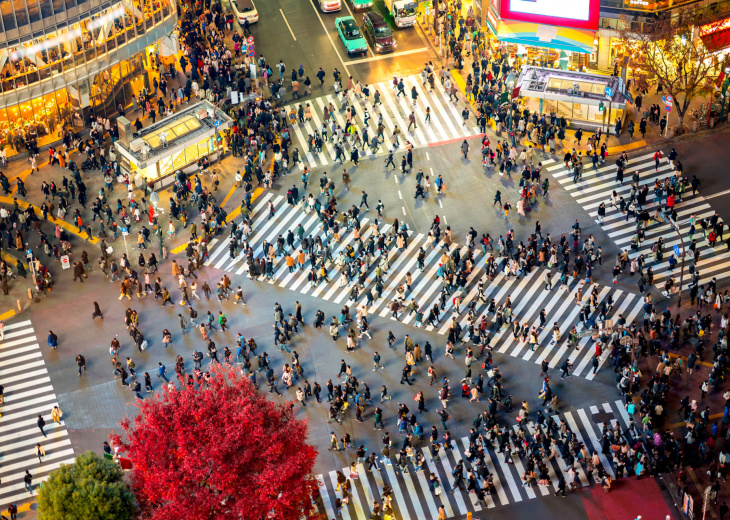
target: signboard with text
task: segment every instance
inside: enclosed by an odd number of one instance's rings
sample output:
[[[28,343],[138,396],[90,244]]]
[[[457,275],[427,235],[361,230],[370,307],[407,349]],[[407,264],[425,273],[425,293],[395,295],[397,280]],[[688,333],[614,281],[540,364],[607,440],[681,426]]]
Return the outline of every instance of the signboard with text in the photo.
[[[669,0],[660,0],[656,1],[648,0],[624,0],[624,7],[628,9],[646,11],[652,11],[669,7],[670,3]]]

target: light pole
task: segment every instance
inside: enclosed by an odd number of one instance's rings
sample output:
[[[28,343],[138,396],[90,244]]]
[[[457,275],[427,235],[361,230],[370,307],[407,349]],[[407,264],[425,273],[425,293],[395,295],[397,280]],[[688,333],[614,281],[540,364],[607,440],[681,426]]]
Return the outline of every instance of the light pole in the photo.
[[[685,264],[685,256],[686,258],[684,241],[681,233],[678,227],[674,221],[672,221],[671,217],[668,218],[665,213],[660,212],[659,217],[662,221],[669,224],[672,229],[676,232],[680,242],[681,248],[681,256],[680,277],[680,281],[678,291],[678,300],[677,305],[678,309],[681,305],[681,302],[683,286],[683,279]]]
[[[214,105],[214,115],[213,113],[214,122],[217,121],[217,111],[220,104],[225,102],[229,98],[224,97]],[[216,147],[217,152],[219,148],[218,141],[218,128],[220,127],[214,125],[214,136]],[[217,162],[221,162],[220,152],[217,155]]]

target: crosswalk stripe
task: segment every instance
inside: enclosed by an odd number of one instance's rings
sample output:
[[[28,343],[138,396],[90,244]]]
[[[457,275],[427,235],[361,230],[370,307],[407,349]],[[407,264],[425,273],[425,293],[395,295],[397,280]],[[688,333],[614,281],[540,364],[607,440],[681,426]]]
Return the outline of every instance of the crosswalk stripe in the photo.
[[[358,493],[357,486],[353,484],[351,496],[353,500],[355,511],[357,518],[365,518],[365,513]],[[349,478],[350,472],[350,468],[343,468],[342,470],[345,475]]]
[[[471,271],[467,277],[462,296],[462,304],[466,304],[469,302],[467,286],[474,285],[473,289],[476,290],[478,285],[473,283],[480,278],[482,268],[486,266],[487,257],[486,255],[482,255],[476,251],[473,257],[474,263]],[[445,310],[446,313],[455,312],[453,298],[449,298],[446,303]],[[469,248],[465,247],[461,251],[467,252]],[[432,330],[435,328],[429,325],[428,330]],[[442,327],[439,332],[441,334]]]
[[[523,317],[530,327],[531,330],[533,326],[539,330],[540,321],[539,318],[543,301],[549,295],[553,297],[546,308],[546,316],[554,306],[560,299],[560,295],[550,290],[545,290],[543,286],[536,300],[530,299],[530,307],[527,312]],[[537,351],[529,350],[527,343],[519,343],[510,351],[510,355],[514,357],[519,357],[523,347],[526,349],[522,359],[529,360]],[[558,271],[551,278],[551,282],[553,286],[559,283],[561,275]]]
[[[511,493],[515,502],[519,502],[522,501],[522,497],[519,491],[519,487],[517,485],[510,469],[510,465],[505,461],[505,457],[504,452],[501,457],[495,452],[493,458],[497,460],[504,476]]]
[[[439,476],[440,483],[442,488],[440,499],[448,518],[454,517],[454,512],[448,498],[445,494],[447,491],[443,485],[443,480],[440,476],[436,467],[434,460],[430,458],[430,454],[423,453],[426,457],[427,464],[430,472],[435,475]]]
[[[416,475],[426,502],[426,505],[430,513],[432,518],[438,518],[438,508],[435,503],[433,496],[429,488],[429,484],[426,478],[424,471],[416,471]],[[429,454],[423,453],[425,459]],[[421,518],[426,518],[422,516]]]
[[[337,475],[336,471],[330,471],[329,474],[333,489],[335,490],[335,495],[337,492],[337,488],[338,484],[337,479]],[[349,510],[343,505],[341,513],[345,519],[350,520]]]
[[[590,445],[584,442],[581,434],[577,424],[573,417],[571,412],[565,412],[564,415],[565,420],[571,430],[576,436],[579,442],[586,446],[588,450]],[[589,485],[589,481],[585,472],[575,469],[583,486]],[[559,421],[559,416],[554,416],[555,420]]]
[[[0,359],[10,358],[11,359],[18,355],[18,354],[35,351],[40,349],[40,345],[36,342],[37,343],[28,343],[18,348],[8,349],[4,349],[0,350]],[[35,338],[32,340],[35,341]]]
[[[628,413],[624,407],[624,403],[620,400],[616,400],[614,403],[616,406],[616,408],[619,412],[618,416],[619,415],[622,419],[625,427],[628,427],[630,418],[628,414]]]
[[[556,366],[564,357],[570,345],[566,334],[566,338],[561,346],[557,348],[557,351],[550,361],[550,366]],[[588,289],[586,291],[580,305],[575,305],[575,306],[569,315],[566,321],[569,323],[574,323],[583,305],[589,300],[590,295]],[[605,287],[600,290],[597,298],[597,302],[600,306],[601,301],[607,296],[610,291],[610,287]]]
[[[4,485],[0,491],[0,507],[27,498],[23,481],[26,468],[33,476],[34,488],[48,478],[48,473],[64,464],[74,463],[74,452],[65,423],[55,423],[50,417],[50,413],[57,399],[43,359],[37,337],[30,319],[4,325],[4,337],[0,342],[0,357],[3,367],[0,371],[0,382],[4,387],[4,403],[2,407],[3,416],[0,422],[0,450],[3,462],[0,472]],[[41,463],[35,453],[35,446],[40,443],[47,452]],[[46,420],[43,435],[37,425],[37,417],[40,413]]]
[[[365,493],[365,497],[366,503],[370,508],[371,512],[376,499],[372,491],[367,478],[367,472],[364,467],[362,463],[357,463],[356,467],[359,475],[361,475],[360,482],[364,489]]]
[[[417,486],[416,486],[414,481],[412,475],[416,471],[410,470],[407,472],[402,472],[401,474],[406,484],[407,489],[410,493],[408,495],[415,510],[415,515],[416,519],[425,518],[425,514],[420,500],[418,496]],[[424,496],[428,496],[425,492]]]
[[[425,235],[419,233],[410,242],[406,250],[398,253],[397,248],[393,247],[392,256],[398,255],[396,259],[391,265],[390,271],[394,274],[388,280],[388,286],[384,290],[372,311],[373,314],[382,306],[387,302],[389,297],[397,288],[399,281],[405,278],[407,272],[411,271],[417,260],[417,255],[410,256],[410,252],[415,251],[422,245],[421,242],[425,239]]]
[[[653,194],[653,187],[656,180],[660,181],[672,176],[674,168],[668,159],[662,159],[657,168],[653,152],[631,159],[626,167],[623,182],[618,182],[615,177],[616,165],[609,164],[601,167],[597,172],[587,166],[580,182],[573,183],[572,171],[559,162],[547,167],[548,171],[592,218],[597,217],[598,207],[601,203],[609,200],[614,191],[628,202],[633,183],[631,179],[634,172],[639,171],[639,185],[651,188],[644,209],[651,214],[662,207]],[[664,282],[673,274],[669,269],[669,257],[673,255],[672,248],[681,242],[671,224],[651,219],[645,230],[645,239],[637,250],[629,250],[629,256],[633,259],[643,254],[646,260],[646,267],[652,267],[655,273],[654,283],[660,291],[664,290]],[[702,196],[687,190],[674,206],[678,216],[676,223],[686,244],[692,243],[689,239],[689,216],[694,215],[697,220],[712,216],[715,212]],[[695,237],[701,256],[696,268],[700,268],[703,279],[729,276],[725,269],[730,262],[721,262],[730,258],[730,251],[722,247],[711,249],[701,230]],[[606,215],[601,226],[620,249],[628,246],[636,230],[635,222],[626,220],[626,215],[612,206],[606,208]],[[659,238],[663,239],[666,250],[662,261],[657,261],[651,248]],[[690,276],[683,290],[691,284]],[[685,268],[689,270],[692,258]],[[729,229],[723,223],[723,230]]]
[[[434,265],[423,278],[422,282],[420,283],[415,292],[417,294],[422,294],[421,298],[427,301],[426,308],[432,307],[440,296],[433,294],[437,292],[441,293],[441,284],[436,284],[432,283],[427,287],[425,291],[421,293],[424,285],[432,281],[434,278],[438,269],[438,265]],[[412,316],[408,316],[403,319],[403,323],[408,324]],[[434,326],[427,325],[425,330],[433,330]],[[448,309],[444,309],[444,314],[448,313]],[[429,300],[434,297],[433,301]]]
[[[461,492],[455,487],[455,480],[452,474],[453,469],[448,458],[448,450],[444,449],[442,455],[440,456],[440,460],[444,469],[445,474],[449,483],[450,491],[456,502],[457,507],[461,515],[465,515],[468,511]]]
[[[613,478],[615,477],[613,470],[606,457],[602,452],[601,445],[599,440],[596,435],[596,429],[597,425],[590,421],[584,409],[580,409],[576,412],[583,423],[589,438],[593,445],[593,449],[598,452],[599,457],[607,473]]]
[[[457,465],[460,461],[464,460],[459,449],[459,444],[456,440],[453,443],[453,451]],[[482,508],[478,503],[475,496],[468,492],[466,494],[469,496],[471,504],[475,511],[480,511]],[[466,439],[466,443],[465,448],[468,449],[469,445],[468,439]],[[462,439],[462,443],[463,443],[465,439]],[[463,462],[466,464],[466,461]]]
[[[368,520],[375,501],[379,502],[386,484],[393,492],[393,507],[396,518],[419,520],[438,520],[438,505],[443,505],[447,518],[464,515],[468,512],[478,513],[484,509],[484,505],[478,502],[475,495],[463,489],[455,489],[452,469],[461,459],[467,471],[474,466],[466,459],[462,459],[461,449],[469,450],[469,437],[452,440],[452,450],[444,450],[437,461],[432,460],[426,447],[422,452],[427,462],[422,471],[416,471],[413,463],[408,464],[407,471],[403,471],[388,458],[388,464],[378,461],[379,470],[367,471],[362,463],[356,463],[358,478],[350,479],[350,468],[346,467],[341,470],[352,485],[350,503],[343,504],[342,518],[354,520]],[[512,459],[515,464],[508,464],[494,451],[494,447],[484,437],[485,461],[497,491],[486,500],[488,509],[549,495],[558,489],[558,473],[563,473],[563,459],[542,458],[548,470],[549,484],[518,485],[525,468],[522,460],[516,454]],[[592,421],[592,417],[600,411],[607,413],[612,428],[628,427],[629,419],[621,400],[605,402],[552,416],[556,423],[562,418],[589,452],[597,451],[607,474],[614,475],[613,458],[602,455],[600,445],[601,425]],[[342,497],[337,490],[336,470],[326,475],[316,475],[322,507],[329,518],[335,518],[332,497]],[[577,470],[580,485],[587,486],[599,483],[595,473],[587,474],[579,464]],[[523,427],[526,435],[532,436],[536,430],[546,431],[546,425],[540,426],[533,422],[523,421],[520,426],[511,426],[516,431]],[[442,492],[437,499],[429,487],[428,472],[440,478],[442,484]],[[68,445],[66,439],[58,443],[59,450]],[[482,488],[484,483],[478,477],[477,485]],[[509,495],[505,487],[510,487]]]
[[[411,135],[417,137],[417,141],[422,145],[427,145],[431,140],[426,137],[423,132],[423,126],[419,127],[417,123],[416,123],[414,131],[407,130],[409,124],[408,119],[411,111],[415,111],[415,106],[411,103],[409,103],[410,99],[397,97],[393,101],[399,112],[403,114],[403,122],[406,126],[402,127],[404,132],[411,132]]]
[[[438,81],[433,92],[427,90],[418,75],[405,77],[406,95],[399,97],[388,82],[372,84],[372,95],[376,89],[380,94],[381,105],[374,107],[372,99],[351,95],[347,106],[351,107],[357,117],[356,122],[362,133],[367,129],[370,139],[377,134],[378,113],[382,114],[385,142],[378,145],[374,153],[378,155],[393,147],[390,137],[396,124],[402,132],[398,148],[403,151],[406,139],[418,148],[434,143],[468,137],[479,133],[479,129],[469,125],[471,118],[464,126],[460,112]],[[331,139],[323,143],[322,152],[309,151],[308,137],[321,129],[324,122],[322,116],[325,106],[333,105],[334,110],[330,115],[342,129],[346,129],[346,123],[341,96],[329,94],[306,101],[310,105],[312,118],[301,123],[297,122],[291,125],[293,146],[301,150],[300,170],[307,163],[310,167],[325,166],[335,161],[334,143]],[[408,115],[413,111],[417,121],[415,131],[408,131]],[[419,96],[414,106],[411,97],[411,89],[414,85]],[[347,159],[353,143],[343,143],[343,151]],[[368,142],[363,150],[362,155],[373,156]],[[425,123],[426,107],[430,108],[431,122]],[[366,107],[370,116],[369,121],[365,124],[365,111]],[[296,109],[301,101],[287,107]],[[330,138],[331,133],[327,123]]]
[[[555,473],[555,469],[552,461],[548,460],[546,463],[546,467],[548,468],[548,473],[554,490],[557,491],[558,487],[558,481]],[[540,431],[545,431],[534,423],[530,423],[526,425],[528,430],[532,435],[539,427]],[[550,493],[548,486],[539,486],[541,491],[544,496]]]
[[[525,474],[526,471],[519,457],[512,457],[513,465],[517,471],[517,475],[521,480],[521,476]],[[537,497],[532,487],[524,485],[522,482],[522,488],[527,493],[529,500]],[[516,448],[514,441],[511,438],[509,446],[513,448]]]
[[[639,313],[642,309],[644,304],[643,299],[638,298],[636,303],[633,309],[629,315],[626,319],[627,324],[631,324],[635,320]],[[610,356],[606,355],[607,356],[602,356],[599,360],[599,369],[608,358]],[[590,372],[586,375],[586,379],[591,380],[595,379],[595,375],[592,371],[588,371]],[[622,309],[625,311],[625,308]]]
[[[519,314],[527,301],[530,299],[525,296],[519,298],[522,292],[535,276],[539,283],[540,274],[538,269],[532,269],[530,273],[521,277],[521,280],[517,287],[512,289],[508,296],[512,299],[518,298],[517,304],[513,300],[514,310],[511,316],[514,320],[522,317]],[[505,334],[506,338],[499,350],[500,353],[506,352],[510,344],[512,330],[512,326],[503,326],[491,340],[493,347],[497,347],[496,346]]]
[[[31,320],[24,320],[22,321],[6,324],[5,324],[3,329],[5,333],[5,337],[15,337],[9,335],[7,331],[18,329],[23,329],[12,333],[12,334],[17,335],[25,335],[29,334],[34,333],[33,328],[28,328],[31,324]]]
[[[417,117],[419,121],[419,123],[427,127],[434,142],[439,141],[447,141],[450,137],[440,120],[436,116],[435,111],[431,108],[430,115],[430,121],[428,124],[425,120],[426,114],[426,108],[430,108],[434,101],[434,98],[427,94],[424,88],[416,82],[416,88],[419,93],[420,99],[424,100],[424,107],[418,109]],[[434,130],[438,132],[438,136],[436,136]],[[451,127],[452,131],[453,133],[453,127]]]
[[[499,477],[498,473],[495,468],[495,465],[500,463],[494,459],[498,456],[489,448],[485,461],[493,478],[493,481],[501,504],[505,505],[509,503],[508,497]],[[490,505],[496,505],[496,500],[492,495]]]
[[[27,336],[21,332],[15,333],[6,333],[5,335],[6,339],[16,337],[21,335],[26,336],[22,338],[9,341],[4,341],[0,352],[4,351],[4,350],[15,346],[22,345],[36,341],[35,336]]]
[[[328,518],[335,518],[336,516],[334,509],[333,509],[328,490],[325,484],[324,480],[321,475],[318,475],[315,477],[318,485],[318,489]]]
[[[492,254],[473,250],[473,266],[463,290],[462,304],[465,308],[478,294],[478,280],[484,280],[484,299],[474,305],[476,324],[487,311],[492,298],[501,305],[509,295],[513,303],[512,318],[529,327],[538,325],[540,308],[546,310],[546,328],[538,333],[538,346],[533,353],[520,338],[514,339],[512,328],[508,325],[497,331],[490,322],[490,344],[496,351],[539,363],[547,357],[553,367],[568,350],[567,334],[581,310],[574,302],[578,289],[583,288],[583,302],[589,298],[589,288],[584,281],[567,278],[567,292],[557,287],[550,291],[544,290],[544,279],[546,272],[555,286],[559,283],[560,272],[537,266],[519,277],[511,276],[508,280],[500,269],[492,282],[487,275],[486,262]],[[447,251],[440,244],[430,249],[426,248],[427,237],[422,233],[413,233],[403,251],[393,243],[381,253],[388,255],[389,271],[383,274],[383,290],[378,299],[366,308],[363,295],[358,298],[357,306],[371,316],[390,317],[390,304],[398,286],[404,283],[407,273],[412,272],[411,290],[405,294],[407,303],[413,299],[427,315],[430,308],[439,302],[444,280],[435,278],[442,255],[458,250],[462,258],[468,249],[454,242]],[[330,232],[325,236],[314,212],[305,212],[303,208],[289,206],[281,195],[271,198],[279,207],[276,216],[269,221],[265,204],[257,204],[248,243],[260,259],[264,243],[275,244],[277,238],[301,225],[306,236],[313,239],[320,237],[334,259],[349,245],[354,244],[354,230],[342,228],[341,242],[335,243]],[[350,299],[351,287],[340,287],[340,268],[333,262],[325,266],[330,281],[321,280],[314,287],[307,281],[311,266],[288,273],[284,255],[279,255],[274,261],[274,278],[269,283],[340,304],[354,304]],[[426,323],[424,328],[445,335],[453,322],[459,323],[463,329],[467,325],[468,311],[455,314],[452,293],[446,300],[439,323],[432,326]],[[227,249],[227,239],[223,241],[213,253],[213,264],[241,274],[248,267],[243,250],[233,262],[222,251]],[[365,274],[366,286],[371,288],[375,271],[384,258],[376,251]],[[360,219],[360,235],[364,245],[374,234],[374,225],[366,216]],[[559,321],[564,336],[555,346],[550,344],[551,327],[547,325]],[[601,300],[612,293],[616,304],[620,304],[621,291],[613,287],[598,286]],[[39,347],[25,352],[19,352],[25,371],[32,359],[22,356],[39,356]],[[404,312],[398,317],[404,325],[414,325],[416,316]],[[425,247],[424,270],[415,269],[420,247]],[[380,233],[392,232],[391,225],[379,222]],[[577,356],[589,361],[590,348],[586,348],[584,353],[578,351]],[[581,349],[591,344],[589,339],[580,343]],[[499,257],[496,262],[501,265],[507,259]],[[13,371],[13,365],[0,370]],[[285,245],[285,251],[296,253]],[[619,310],[613,309],[608,319]],[[266,280],[262,274],[256,281]],[[295,238],[294,249],[299,245]]]
[[[476,496],[471,494],[469,494],[471,500],[472,506],[476,512],[482,509],[480,505]],[[470,445],[469,438],[464,436],[461,441],[466,453],[469,449]],[[488,505],[487,508],[494,508],[495,506],[494,500],[490,501],[487,501]]]
[[[397,505],[400,516],[403,520],[410,520],[411,517],[407,507],[406,501],[400,486],[396,485],[398,481],[392,465],[385,464],[384,466],[389,478],[395,497],[394,503]]]

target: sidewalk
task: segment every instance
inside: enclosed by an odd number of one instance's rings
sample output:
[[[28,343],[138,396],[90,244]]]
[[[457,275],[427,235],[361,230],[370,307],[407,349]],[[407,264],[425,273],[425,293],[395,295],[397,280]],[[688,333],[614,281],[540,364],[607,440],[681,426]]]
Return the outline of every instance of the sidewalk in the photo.
[[[630,103],[622,120],[622,131],[617,138],[614,132],[615,121],[612,121],[608,132],[603,132],[604,138],[608,146],[608,155],[615,155],[648,147],[657,147],[672,140],[660,134],[660,125],[648,122],[648,109],[655,104],[660,105],[660,118],[667,114],[662,99],[663,92],[658,94],[653,86],[648,93],[643,96],[641,113]],[[573,150],[585,152],[587,148],[587,138],[591,136],[591,132],[584,131],[582,144],[575,143],[575,130],[568,129],[564,140],[561,144],[560,154],[564,154]],[[466,74],[462,75],[460,71],[454,68],[455,64],[453,60],[445,55],[448,50],[444,48],[440,59],[443,65],[449,70],[454,81],[461,92],[465,94]],[[688,132],[692,132],[692,124],[695,120],[692,115],[694,110],[700,111],[700,107],[704,103],[709,110],[711,97],[693,99],[685,115],[683,125],[688,128]],[[417,26],[420,34],[428,43],[437,56],[441,56],[439,52],[439,42],[432,28],[422,26],[420,17]],[[676,102],[668,116],[668,127],[676,129],[677,123]],[[643,116],[647,118],[647,133],[643,137],[639,131],[639,124]],[[627,129],[629,121],[634,121],[635,130],[633,138],[629,136]],[[523,145],[535,144],[526,140],[522,140]],[[603,74],[601,71],[591,70],[592,73]],[[467,66],[472,62],[467,58],[465,62]],[[726,117],[730,110],[729,105],[726,109]],[[490,126],[495,130],[495,125],[490,121]],[[638,92],[631,92],[635,99]],[[698,130],[702,130],[698,125]],[[472,100],[471,105],[475,104]]]
[[[643,139],[638,129],[641,118],[645,112],[644,107],[659,103],[662,107],[661,95],[649,93],[644,99],[641,115],[633,106],[627,109],[627,115],[622,122],[622,131],[619,137],[616,137],[612,126],[609,133],[604,132],[602,142],[608,143],[608,155],[617,155],[624,152],[628,152],[648,147],[660,147],[664,144],[671,142],[672,138],[660,135],[660,125],[651,123],[647,120],[647,132]],[[587,138],[594,134],[584,130],[581,144],[575,143],[575,130],[566,128],[566,137],[559,145],[559,156],[573,150],[587,152]],[[692,100],[685,118],[685,126],[689,122],[694,120],[691,115],[693,109],[699,110],[703,102],[707,105],[707,101],[704,97]],[[465,94],[466,81],[460,72],[456,69],[451,69],[450,73],[461,93]],[[635,127],[633,138],[630,137],[627,128],[629,121],[634,121]],[[676,126],[676,117],[673,112],[670,118],[670,126]],[[529,145],[536,146],[531,141],[524,139],[520,142],[525,146]],[[492,120],[489,124],[493,131],[497,127]],[[471,106],[475,105],[475,101],[470,101]],[[730,113],[730,106],[725,110]]]

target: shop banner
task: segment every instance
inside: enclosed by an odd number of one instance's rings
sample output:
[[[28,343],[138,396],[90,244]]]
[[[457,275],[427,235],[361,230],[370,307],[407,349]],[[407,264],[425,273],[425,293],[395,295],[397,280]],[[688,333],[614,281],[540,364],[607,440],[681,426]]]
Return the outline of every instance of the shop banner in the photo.
[[[499,27],[498,40],[530,46],[544,47],[588,54],[592,52],[595,35],[595,31],[562,27],[546,26],[533,23],[508,20],[502,20]]]

